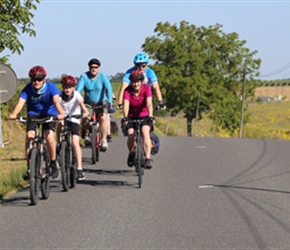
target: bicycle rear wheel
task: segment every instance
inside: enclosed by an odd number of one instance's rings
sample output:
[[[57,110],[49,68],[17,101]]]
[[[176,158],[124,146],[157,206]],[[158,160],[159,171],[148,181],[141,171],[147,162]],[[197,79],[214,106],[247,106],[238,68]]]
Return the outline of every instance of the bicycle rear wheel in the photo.
[[[38,201],[39,195],[39,189],[40,181],[39,177],[40,159],[40,153],[38,148],[32,148],[30,152],[30,159],[29,163],[30,175],[30,197],[31,203],[32,205],[36,205]]]
[[[45,174],[44,172],[43,178],[41,178],[41,188],[42,198],[44,199],[48,199],[50,192],[50,160],[47,149],[44,145],[44,150],[43,154],[41,158],[41,168],[43,165],[42,171],[44,170]]]
[[[60,146],[59,154],[59,158],[61,169],[61,176],[63,189],[64,191],[68,191],[69,189],[70,176],[69,155],[70,152],[69,151],[68,142],[64,140],[65,141],[61,141]]]

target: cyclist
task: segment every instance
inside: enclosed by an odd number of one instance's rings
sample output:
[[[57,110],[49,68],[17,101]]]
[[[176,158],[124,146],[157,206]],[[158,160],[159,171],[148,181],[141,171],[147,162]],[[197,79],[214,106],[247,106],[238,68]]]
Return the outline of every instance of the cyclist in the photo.
[[[92,105],[95,104],[104,105],[103,113],[99,114],[100,122],[100,129],[102,137],[102,141],[101,150],[105,152],[108,148],[107,136],[108,130],[108,112],[110,109],[112,101],[112,88],[111,83],[107,75],[99,70],[102,63],[97,59],[93,58],[88,62],[89,70],[81,75],[78,81],[76,89],[80,94],[84,90],[84,102],[91,116],[93,111]],[[85,140],[86,144],[90,143],[89,133],[90,129],[89,120],[88,118],[84,119],[83,126],[85,133]]]
[[[115,111],[114,107],[112,105],[109,111],[109,113],[107,117],[108,119],[108,125],[107,140],[108,142],[112,142],[113,140],[111,133],[111,116]],[[112,94],[113,102],[117,99],[115,97],[114,94]]]
[[[131,73],[137,69],[139,69],[144,75],[144,79],[143,83],[147,84],[152,88],[155,90],[157,99],[158,101],[158,108],[162,109],[166,109],[162,99],[162,96],[158,82],[157,76],[153,70],[147,66],[149,62],[149,59],[146,53],[140,53],[136,55],[135,56],[133,62],[134,62],[134,66],[126,71],[125,75],[123,77],[122,84],[119,92],[118,99],[118,108],[122,109],[123,105],[123,101],[124,91],[130,82],[130,77]]]
[[[134,163],[135,152],[134,154],[135,141],[134,134],[135,136],[134,124],[130,123],[130,119],[142,119],[143,121],[141,125],[142,126],[141,130],[143,141],[143,145],[145,156],[145,162],[146,168],[151,169],[153,166],[153,160],[150,158],[151,148],[150,130],[153,129],[154,118],[153,115],[152,92],[150,87],[146,84],[141,84],[144,80],[144,74],[139,70],[134,70],[130,75],[130,85],[125,89],[124,94],[124,100],[123,113],[124,117],[122,120],[122,126],[126,126],[128,137],[127,142],[127,146],[129,150],[129,153],[127,161],[127,166],[132,167]]]
[[[54,83],[49,82],[45,79],[47,72],[45,68],[41,66],[34,66],[29,70],[29,75],[31,82],[26,85],[22,90],[19,96],[18,102],[15,107],[13,111],[10,115],[10,119],[15,120],[26,102],[27,110],[27,116],[30,117],[38,118],[50,116],[54,116],[61,120],[64,119],[65,115],[60,103],[59,95],[59,91]],[[59,171],[56,162],[56,145],[55,134],[56,122],[51,122],[43,124],[44,134],[46,141],[46,143],[51,162],[50,166],[52,170],[51,175],[54,180],[59,177]],[[28,161],[29,146],[29,142],[35,137],[35,122],[28,121],[26,125],[26,132],[27,130],[25,147],[27,158],[27,165],[29,166]],[[23,174],[23,180],[29,180],[29,168],[28,166],[27,172]]]
[[[77,84],[77,80],[74,76],[66,75],[61,80],[62,88],[63,90],[60,95],[60,102],[63,109],[66,115],[80,115],[83,110],[83,117],[89,117],[89,112],[84,104],[84,100],[80,93],[75,90]],[[80,127],[80,121],[75,118],[69,118],[68,122],[68,126],[70,126],[72,133],[72,146],[73,146],[77,163],[77,180],[84,180],[85,177],[82,166],[82,152],[79,141]],[[59,125],[59,133],[63,128],[63,121]]]

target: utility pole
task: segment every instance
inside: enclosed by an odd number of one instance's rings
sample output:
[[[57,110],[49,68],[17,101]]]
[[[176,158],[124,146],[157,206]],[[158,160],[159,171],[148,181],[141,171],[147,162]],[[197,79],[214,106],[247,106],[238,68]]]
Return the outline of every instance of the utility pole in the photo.
[[[243,79],[242,94],[242,102],[241,109],[240,124],[239,134],[239,138],[242,138],[243,123],[244,109],[245,94],[246,80],[246,71],[244,67],[243,72]]]

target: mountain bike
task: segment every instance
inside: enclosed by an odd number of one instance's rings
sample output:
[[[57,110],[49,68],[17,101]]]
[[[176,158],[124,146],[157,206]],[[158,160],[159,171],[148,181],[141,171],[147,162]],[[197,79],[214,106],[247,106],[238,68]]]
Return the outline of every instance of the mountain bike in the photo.
[[[20,117],[15,121],[19,121],[25,123],[28,121],[36,122],[35,135],[34,139],[30,140],[29,145],[29,166],[30,180],[29,178],[30,184],[30,199],[32,205],[36,205],[38,201],[39,197],[39,187],[41,187],[41,193],[43,199],[48,199],[50,192],[50,159],[48,153],[44,136],[44,130],[42,129],[42,125],[56,120],[56,118],[52,116],[48,117],[40,118],[32,118]]]
[[[76,185],[76,162],[74,150],[72,144],[72,133],[71,129],[69,125],[69,118],[74,118],[78,119],[82,118],[82,115],[68,115],[64,120],[64,126],[62,131],[60,132],[59,137],[59,146],[58,144],[59,152],[59,159],[61,170],[62,185],[64,191],[68,191],[70,187],[71,188],[74,188]]]
[[[102,104],[96,104],[96,103],[92,105],[93,111],[92,117],[90,123],[90,132],[92,155],[92,164],[94,164],[99,161],[99,153],[101,148],[102,142],[102,138],[100,130],[100,120],[98,114],[99,114],[103,113],[104,107]]]

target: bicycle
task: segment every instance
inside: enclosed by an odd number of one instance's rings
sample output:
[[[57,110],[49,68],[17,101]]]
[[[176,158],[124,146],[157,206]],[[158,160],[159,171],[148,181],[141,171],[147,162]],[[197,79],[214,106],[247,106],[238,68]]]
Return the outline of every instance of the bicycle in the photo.
[[[145,159],[144,155],[143,142],[141,130],[141,125],[143,121],[143,119],[129,119],[128,123],[132,123],[134,124],[135,132],[135,139],[136,143],[135,148],[135,154],[134,163],[135,169],[138,175],[138,184],[139,188],[141,188],[143,181],[144,172],[145,164]]]
[[[52,116],[48,117],[40,118],[32,118],[20,117],[15,121],[19,121],[25,123],[28,121],[36,122],[35,135],[34,139],[30,140],[29,145],[29,167],[30,195],[31,204],[35,206],[38,202],[39,196],[39,187],[41,187],[41,193],[43,199],[48,199],[50,192],[50,159],[48,153],[44,136],[44,132],[41,126],[45,123],[48,123],[56,120],[56,118]]]
[[[72,144],[72,132],[68,122],[69,117],[70,118],[74,118],[78,119],[82,118],[82,115],[68,115],[64,120],[64,126],[62,132],[60,132],[59,137],[59,146],[58,144],[59,151],[59,159],[61,170],[61,175],[63,190],[68,192],[69,188],[74,188],[76,185],[76,167],[75,165],[76,161],[74,151]]]
[[[99,153],[101,148],[102,142],[102,138],[101,133],[99,128],[100,126],[100,120],[98,114],[99,114],[103,113],[104,107],[103,105],[94,103],[92,106],[93,110],[93,112],[90,123],[90,128],[91,132],[90,136],[91,140],[92,158],[92,164],[94,164],[99,161]]]

